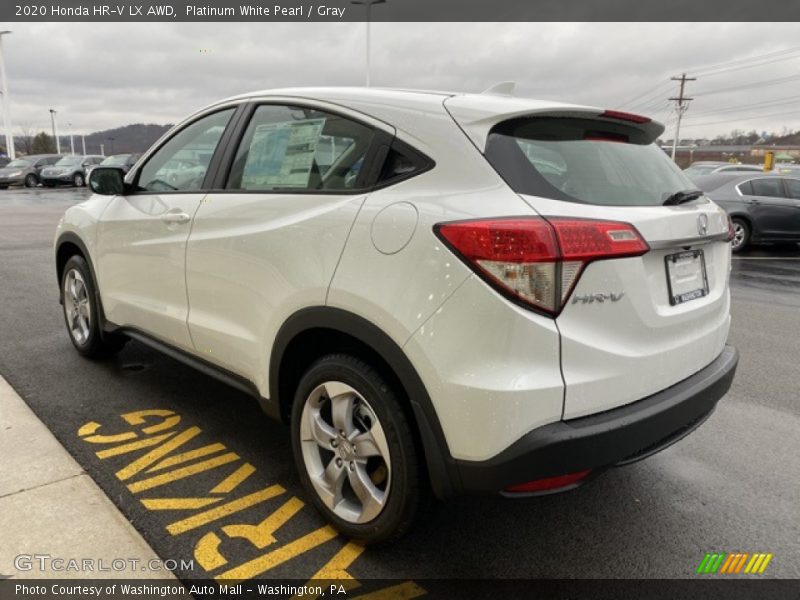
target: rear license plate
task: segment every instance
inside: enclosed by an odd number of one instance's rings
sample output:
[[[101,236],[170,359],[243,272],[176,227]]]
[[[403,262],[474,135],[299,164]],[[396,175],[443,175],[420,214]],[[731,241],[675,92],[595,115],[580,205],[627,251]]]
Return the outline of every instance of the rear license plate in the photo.
[[[676,305],[707,296],[709,291],[703,250],[692,250],[665,256],[666,271],[670,304]]]

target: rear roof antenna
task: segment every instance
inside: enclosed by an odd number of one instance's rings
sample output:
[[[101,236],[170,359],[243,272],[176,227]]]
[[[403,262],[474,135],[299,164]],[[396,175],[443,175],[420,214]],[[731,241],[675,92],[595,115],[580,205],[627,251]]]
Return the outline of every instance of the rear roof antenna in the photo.
[[[495,95],[512,96],[514,93],[516,85],[516,82],[510,81],[495,84],[490,87],[482,92],[482,94],[491,95]]]

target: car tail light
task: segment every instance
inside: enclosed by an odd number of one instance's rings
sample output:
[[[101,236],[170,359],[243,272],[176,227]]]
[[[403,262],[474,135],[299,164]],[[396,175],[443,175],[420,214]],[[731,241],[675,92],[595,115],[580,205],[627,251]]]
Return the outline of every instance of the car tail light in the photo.
[[[631,122],[639,124],[643,124],[651,122],[650,118],[641,115],[613,110],[606,110],[599,116],[606,118]]]
[[[554,217],[514,217],[506,218],[440,223],[433,229],[443,242],[471,268],[505,296],[529,308],[534,308],[555,316],[563,307],[585,266],[592,261],[615,258],[638,256],[648,251],[649,247],[632,224],[622,222]]]
[[[726,240],[729,242],[733,241],[735,236],[735,232],[733,222],[729,214],[727,217],[728,231]]]
[[[591,473],[591,468],[583,471],[548,478],[540,479],[517,485],[506,488],[504,491],[508,493],[530,493],[552,491],[571,486],[583,480]]]

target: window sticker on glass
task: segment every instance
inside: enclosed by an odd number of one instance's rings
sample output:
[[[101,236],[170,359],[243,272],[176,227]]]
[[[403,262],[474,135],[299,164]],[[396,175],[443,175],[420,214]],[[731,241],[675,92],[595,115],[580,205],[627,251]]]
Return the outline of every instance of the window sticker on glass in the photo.
[[[263,124],[256,127],[244,168],[241,187],[245,189],[259,189],[281,187],[304,188],[308,186],[312,172],[317,145],[326,119],[318,118],[290,122]]]

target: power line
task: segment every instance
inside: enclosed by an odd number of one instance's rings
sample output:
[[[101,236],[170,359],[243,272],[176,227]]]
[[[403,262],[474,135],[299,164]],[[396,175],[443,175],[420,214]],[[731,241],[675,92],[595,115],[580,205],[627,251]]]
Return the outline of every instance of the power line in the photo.
[[[692,68],[695,73],[702,76],[707,72],[715,70],[722,67],[726,67],[734,65],[768,58],[790,53],[800,51],[800,46],[797,46],[760,55],[736,59],[720,63]]]
[[[791,55],[771,59],[751,64],[747,64],[728,68],[710,72],[702,73],[702,77],[707,77],[741,70],[775,63],[787,60],[797,59],[800,55],[796,53]]]
[[[793,104],[800,100],[800,96],[793,96],[791,97],[756,103],[747,104],[724,108],[716,110],[697,112],[687,118],[687,120],[708,115],[740,111],[757,107],[768,108],[785,104]]]
[[[618,108],[622,108],[628,105],[645,96],[650,96],[651,93],[657,90],[661,91],[672,85],[669,81],[667,82],[663,82],[655,87],[650,89],[619,105]]]
[[[759,119],[763,119],[777,116],[794,115],[800,119],[800,113],[797,109],[792,111],[787,111],[742,118],[736,120],[737,122],[741,121]],[[699,123],[691,123],[690,126],[694,128],[711,125],[727,123],[732,123],[728,118],[727,120]]]
[[[785,56],[800,53],[800,46],[796,46],[763,54],[694,68],[693,72],[698,76],[710,76],[748,68],[796,58],[796,56]],[[618,106],[620,109],[629,105],[631,110],[641,107],[648,107],[666,89],[672,84],[668,81],[648,89]]]
[[[800,74],[786,77],[767,80],[721,89],[706,91],[702,91],[695,94],[696,97],[703,97],[716,94],[745,89],[750,89],[754,87],[777,85],[791,81],[794,81],[800,79]]]

